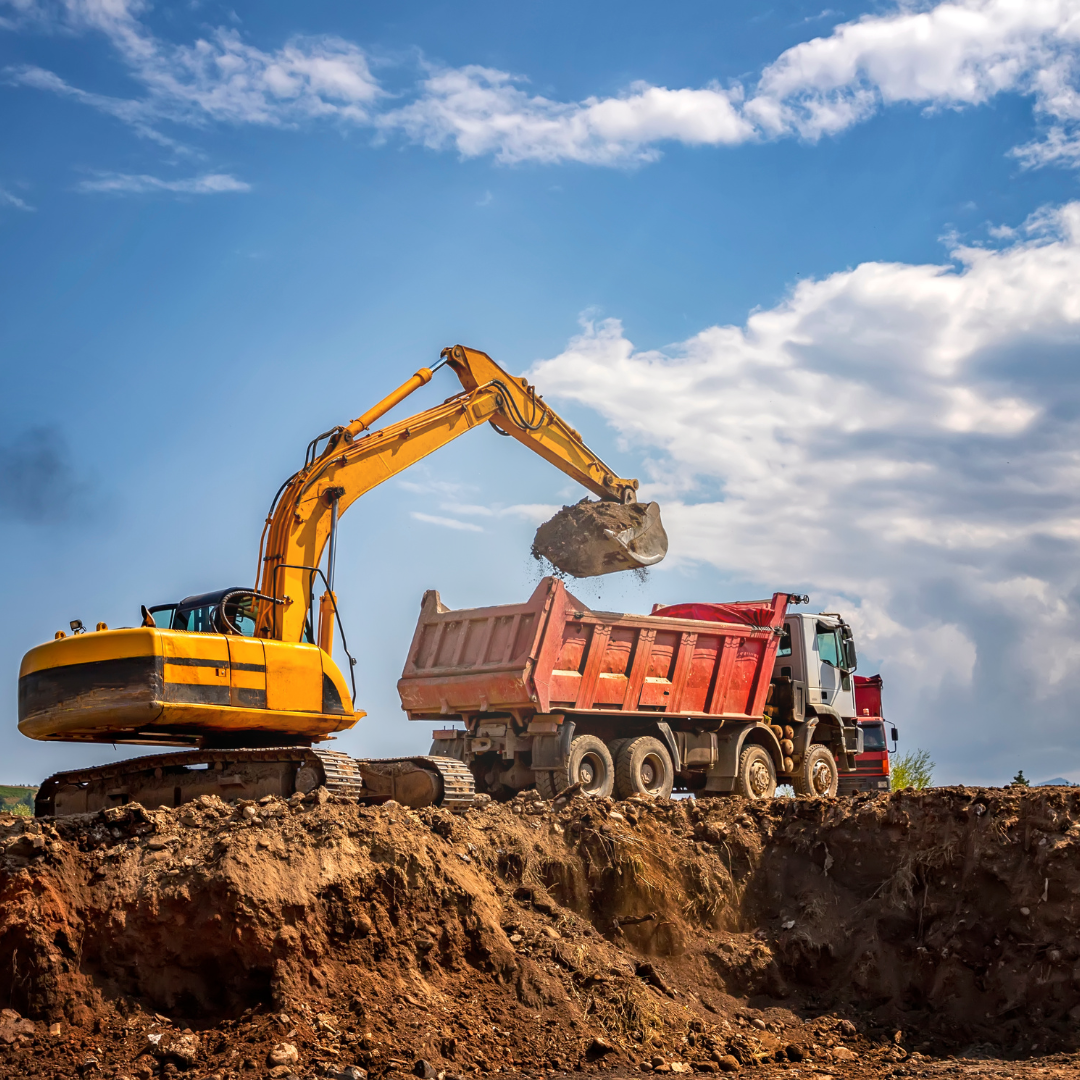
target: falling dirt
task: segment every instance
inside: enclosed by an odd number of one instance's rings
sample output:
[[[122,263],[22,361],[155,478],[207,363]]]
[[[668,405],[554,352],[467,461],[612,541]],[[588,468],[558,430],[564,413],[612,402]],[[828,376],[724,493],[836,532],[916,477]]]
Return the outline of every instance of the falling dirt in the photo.
[[[466,813],[360,806],[325,793],[228,805],[211,796],[175,810],[122,806],[93,815],[35,821],[0,815],[0,1077],[260,1078],[298,1076],[440,1077],[609,1072],[615,1075],[736,1072],[755,1077],[1076,1076],[1080,1068],[1080,791],[957,788],[842,799],[626,801],[576,799],[560,809],[527,793],[506,804],[488,803]]]
[[[630,504],[584,499],[577,504],[566,506],[537,529],[532,546],[533,558],[547,560],[558,570],[577,578],[591,577],[624,570],[640,570],[660,561],[667,552],[668,540],[659,516],[659,507],[657,503]]]

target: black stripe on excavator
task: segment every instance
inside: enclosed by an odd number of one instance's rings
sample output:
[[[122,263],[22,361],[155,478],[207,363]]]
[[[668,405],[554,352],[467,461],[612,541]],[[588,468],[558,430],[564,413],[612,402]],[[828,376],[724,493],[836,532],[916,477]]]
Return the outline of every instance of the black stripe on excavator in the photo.
[[[165,656],[164,661],[167,665],[174,666],[228,668],[233,670],[255,672],[261,673],[266,671],[265,665],[233,662],[224,659],[220,660],[202,658]]]
[[[28,674],[19,678],[18,703],[18,715],[20,720],[76,700],[80,697],[102,691],[129,691],[137,694],[136,700],[155,700],[160,698],[163,687],[163,666],[161,657],[149,656],[136,656],[97,661],[46,669]]]
[[[163,701],[171,703],[204,704],[223,705],[227,706],[231,704],[231,688],[227,683],[220,685],[208,685],[167,682],[164,685]]]

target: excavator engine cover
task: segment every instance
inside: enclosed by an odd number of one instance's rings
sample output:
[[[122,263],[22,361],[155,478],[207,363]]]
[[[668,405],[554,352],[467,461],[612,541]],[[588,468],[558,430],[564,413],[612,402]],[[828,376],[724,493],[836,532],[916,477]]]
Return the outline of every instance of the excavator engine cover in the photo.
[[[651,566],[664,559],[668,549],[668,539],[660,518],[659,506],[655,502],[640,504],[585,499],[574,505],[565,507],[537,529],[531,552],[536,559],[545,558],[558,569],[578,579]]]

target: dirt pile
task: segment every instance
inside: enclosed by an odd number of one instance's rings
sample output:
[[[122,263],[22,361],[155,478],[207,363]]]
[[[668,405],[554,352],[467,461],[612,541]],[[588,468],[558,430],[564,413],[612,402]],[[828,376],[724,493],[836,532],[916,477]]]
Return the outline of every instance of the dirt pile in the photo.
[[[546,559],[558,570],[577,578],[596,576],[629,569],[644,569],[662,560],[668,549],[668,538],[660,520],[659,507],[656,503],[637,503],[629,504],[583,499],[577,504],[566,506],[537,529],[532,546],[533,557],[539,560]]]
[[[1029,1066],[983,1059],[1038,1057],[1039,1076],[1076,1075],[1080,1011],[1080,792],[942,789],[844,800],[575,801],[561,809],[523,797],[455,816],[443,811],[361,807],[320,792],[244,805],[208,798],[174,811],[127,806],[84,817],[36,821],[0,816],[0,1007],[0,1076],[275,1077],[423,1075],[618,1069],[624,1074],[741,1071],[756,1075],[905,1076],[957,1069],[943,1054],[974,1058],[982,1075],[1022,1075]]]

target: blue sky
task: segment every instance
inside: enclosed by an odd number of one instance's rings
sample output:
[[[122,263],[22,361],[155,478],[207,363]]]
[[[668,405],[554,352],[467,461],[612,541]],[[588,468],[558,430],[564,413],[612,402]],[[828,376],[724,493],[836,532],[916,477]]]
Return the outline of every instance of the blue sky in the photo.
[[[878,4],[578,4],[156,5],[120,0],[0,2],[0,276],[0,546],[7,566],[0,691],[9,703],[0,780],[32,783],[55,769],[129,752],[34,745],[15,731],[18,658],[72,618],[126,625],[144,604],[251,580],[265,506],[315,433],[354,417],[451,343],[467,343],[533,379],[597,450],[664,505],[672,556],[643,583],[618,577],[580,588],[586,602],[644,612],[655,601],[750,598],[790,587],[850,616],[862,640],[862,671],[884,673],[887,707],[907,745],[930,749],[941,781],[1001,783],[1014,775],[1080,777],[1075,721],[1078,669],[1080,208],[1078,204],[1080,0]],[[357,503],[344,520],[338,586],[368,718],[336,745],[359,755],[426,749],[428,729],[402,720],[395,690],[423,590],[435,586],[452,607],[520,599],[537,581],[527,548],[538,520],[579,493],[544,462],[480,430]],[[454,392],[445,371],[411,401],[419,409]]]

